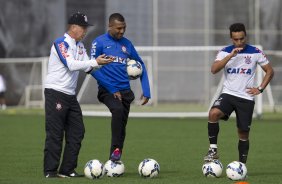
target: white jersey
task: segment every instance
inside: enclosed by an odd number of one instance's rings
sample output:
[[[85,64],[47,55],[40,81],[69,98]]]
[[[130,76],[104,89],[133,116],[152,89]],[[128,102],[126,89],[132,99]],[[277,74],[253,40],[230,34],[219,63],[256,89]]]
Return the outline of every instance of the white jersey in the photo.
[[[63,37],[56,39],[52,47],[48,63],[48,69],[45,84],[45,88],[50,88],[64,93],[70,95],[75,95],[75,89],[76,89],[79,72],[78,70],[82,70],[87,71],[93,67],[97,68],[99,67],[95,59],[89,60],[89,58],[84,47],[83,43],[77,42],[66,33],[65,33]]]
[[[235,56],[231,58],[225,66],[224,73],[225,81],[224,81],[222,93],[233,95],[238,97],[250,100],[254,100],[254,97],[247,93],[247,88],[256,87],[255,80],[256,68],[258,64],[261,66],[268,64],[269,62],[264,54],[259,49],[255,47],[250,45],[246,45],[244,49]],[[222,49],[222,50],[218,52],[215,62],[221,60],[231,53],[234,48],[236,48],[232,45]]]

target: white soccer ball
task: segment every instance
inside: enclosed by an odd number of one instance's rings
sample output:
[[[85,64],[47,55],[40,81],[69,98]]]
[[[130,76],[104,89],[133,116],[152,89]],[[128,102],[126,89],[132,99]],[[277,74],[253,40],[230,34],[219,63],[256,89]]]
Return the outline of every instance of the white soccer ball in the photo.
[[[203,164],[202,169],[203,174],[207,177],[210,177],[217,178],[221,176],[223,170],[223,166],[219,160],[213,160],[215,161],[208,162]]]
[[[114,161],[108,160],[105,164],[104,168],[105,170],[105,174],[109,177],[118,177],[123,175],[125,170],[125,167],[122,161]]]
[[[90,179],[97,179],[103,177],[104,173],[104,164],[98,160],[94,159],[95,160],[91,160],[87,162],[84,168],[84,172],[85,176],[86,177]]]
[[[142,66],[140,62],[133,60],[129,60],[127,63],[127,72],[130,80],[134,80],[140,77],[142,73]]]
[[[227,165],[226,172],[228,178],[235,181],[240,180],[244,180],[246,177],[247,173],[247,169],[245,164],[241,162],[237,161],[234,161],[232,162]]]
[[[141,177],[150,178],[156,177],[159,174],[160,170],[160,166],[157,161],[153,159],[152,159],[149,158],[145,159],[139,164],[138,171]]]

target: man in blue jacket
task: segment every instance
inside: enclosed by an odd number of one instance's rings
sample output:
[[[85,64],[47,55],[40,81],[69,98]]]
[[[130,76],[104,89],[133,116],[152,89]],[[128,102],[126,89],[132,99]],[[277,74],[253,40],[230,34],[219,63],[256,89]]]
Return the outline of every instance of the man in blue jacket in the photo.
[[[140,62],[143,68],[142,74],[140,77],[143,93],[142,97],[142,105],[145,105],[149,100],[151,96],[149,82],[147,72],[144,63],[136,51],[132,43],[127,38],[123,37],[126,29],[126,23],[124,18],[120,13],[115,13],[109,16],[109,21],[108,32],[98,37],[92,42],[91,57],[92,59],[97,57],[102,54],[107,54],[105,55],[116,58],[113,62],[100,68],[99,70],[92,72],[92,76],[97,80],[99,86],[98,97],[99,101],[105,104],[109,109],[112,114],[111,127],[112,136],[110,152],[110,160],[115,161],[120,160],[124,143],[126,132],[126,126],[130,109],[130,104],[135,98],[130,86],[130,81],[126,69],[126,64],[129,59],[135,60]]]

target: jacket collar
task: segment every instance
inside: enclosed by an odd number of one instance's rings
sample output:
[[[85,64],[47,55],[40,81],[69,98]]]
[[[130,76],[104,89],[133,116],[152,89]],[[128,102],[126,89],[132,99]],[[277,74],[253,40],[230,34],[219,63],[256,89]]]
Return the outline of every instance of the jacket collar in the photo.
[[[66,41],[72,44],[73,45],[75,45],[79,42],[74,41],[76,40],[74,39],[67,33],[64,34],[64,35],[66,39]]]

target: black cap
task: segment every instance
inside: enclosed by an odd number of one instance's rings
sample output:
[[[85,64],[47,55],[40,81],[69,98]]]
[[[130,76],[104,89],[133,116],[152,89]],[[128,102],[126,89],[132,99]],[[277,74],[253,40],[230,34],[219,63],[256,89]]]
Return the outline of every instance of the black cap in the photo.
[[[82,13],[78,12],[76,13],[75,13],[69,18],[68,23],[69,24],[73,24],[83,26],[93,26],[93,25],[88,23],[88,20],[86,15]]]

